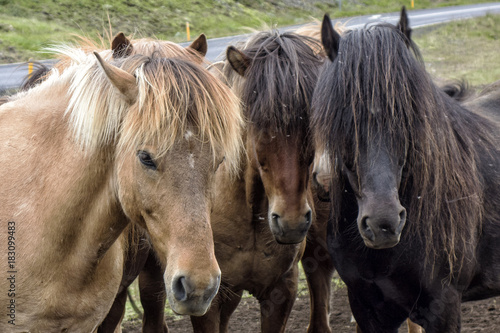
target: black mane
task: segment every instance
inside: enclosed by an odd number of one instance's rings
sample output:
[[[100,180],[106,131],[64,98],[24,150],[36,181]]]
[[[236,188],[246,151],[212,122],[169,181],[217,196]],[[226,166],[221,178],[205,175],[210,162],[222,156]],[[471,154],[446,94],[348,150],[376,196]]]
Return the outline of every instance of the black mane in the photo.
[[[425,243],[425,250],[431,260],[445,252],[448,256],[451,272],[455,263],[461,263],[472,239],[480,233],[483,215],[484,183],[480,170],[484,168],[484,155],[498,154],[498,149],[492,136],[495,131],[487,120],[465,109],[436,86],[426,72],[418,50],[397,28],[391,25],[382,24],[358,30],[349,31],[341,36],[338,57],[325,67],[320,77],[314,94],[312,123],[315,130],[316,145],[330,154],[333,166],[339,158],[357,163],[361,147],[376,137],[384,137],[388,140],[390,149],[396,154],[407,151],[405,172],[400,189],[400,200],[408,206],[408,222],[403,238],[413,235]],[[334,224],[338,222],[343,188],[343,184],[340,172],[337,167],[331,193],[333,205]]]

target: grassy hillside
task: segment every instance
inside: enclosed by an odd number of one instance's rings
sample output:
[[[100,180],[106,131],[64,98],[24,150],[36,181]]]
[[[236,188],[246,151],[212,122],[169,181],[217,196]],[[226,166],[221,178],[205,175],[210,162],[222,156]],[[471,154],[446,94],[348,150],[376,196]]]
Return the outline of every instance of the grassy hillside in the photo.
[[[333,17],[348,16],[379,12],[398,11],[403,4],[410,8],[410,0],[401,1],[379,0],[275,0],[271,1],[253,0],[128,0],[121,1],[111,0],[0,0],[0,63],[18,62],[48,57],[38,52],[51,43],[69,40],[72,34],[95,36],[97,32],[102,36],[111,26],[113,34],[119,31],[139,37],[152,36],[179,42],[186,40],[186,22],[189,22],[191,35],[195,36],[203,32],[210,38],[246,32],[248,28],[260,28],[263,24],[283,26],[302,23],[310,21],[311,17],[320,18],[327,12]],[[453,0],[415,0],[415,8],[427,8],[488,1]]]
[[[465,79],[472,85],[481,85],[495,81],[500,80],[500,15],[487,15],[487,16],[475,19],[458,21],[446,24],[415,30],[414,39],[419,47],[425,61],[427,70],[436,80]]]

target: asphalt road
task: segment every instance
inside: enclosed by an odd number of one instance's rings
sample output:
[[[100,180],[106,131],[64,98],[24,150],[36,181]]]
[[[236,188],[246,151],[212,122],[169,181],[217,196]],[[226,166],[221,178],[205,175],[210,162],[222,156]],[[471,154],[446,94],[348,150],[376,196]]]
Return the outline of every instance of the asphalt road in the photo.
[[[474,17],[483,16],[490,13],[500,14],[500,2],[490,3],[440,8],[436,9],[414,10],[409,10],[408,13],[411,27],[415,28],[462,19],[466,19]],[[0,92],[19,87],[23,80],[28,74],[28,66],[25,62],[12,64],[0,65]],[[371,15],[332,20],[335,24],[338,20],[343,23],[348,27],[352,29],[358,28],[368,24],[383,22],[396,23],[399,18],[399,13],[389,13],[385,14]],[[227,46],[245,39],[246,35],[209,39],[207,56],[208,60],[213,61],[220,60]],[[50,59],[40,61],[49,65],[55,61]],[[284,31],[291,30],[298,27],[288,27],[280,30]],[[187,45],[190,43],[183,43],[180,45]]]

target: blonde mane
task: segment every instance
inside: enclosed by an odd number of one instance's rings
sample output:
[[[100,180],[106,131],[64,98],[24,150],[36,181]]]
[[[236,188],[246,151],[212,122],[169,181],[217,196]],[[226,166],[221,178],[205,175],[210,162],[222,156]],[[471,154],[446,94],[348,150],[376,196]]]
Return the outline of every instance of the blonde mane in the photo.
[[[161,52],[152,52],[151,56],[137,55],[115,60],[113,64],[134,75],[138,86],[138,98],[135,104],[129,105],[118,90],[111,83],[94,55],[84,49],[67,46],[61,46],[53,49],[66,59],[66,66],[62,74],[57,68],[52,70],[46,81],[32,90],[43,89],[57,82],[61,84],[68,84],[70,98],[66,114],[73,129],[74,137],[86,151],[91,153],[107,145],[116,145],[119,151],[135,149],[146,143],[156,144],[160,153],[164,153],[170,149],[176,140],[182,138],[188,129],[192,131],[205,143],[209,144],[213,152],[223,153],[226,157],[231,169],[236,171],[242,143],[240,133],[243,123],[238,100],[231,90],[207,71],[188,57],[179,57],[165,58]],[[155,45],[167,45],[163,43],[148,45],[143,46],[155,49]]]
[[[133,39],[130,35],[129,38],[132,48],[130,55],[134,55],[138,54],[150,56],[167,57],[181,57],[185,59],[189,59],[197,63],[202,63],[206,60],[199,54],[181,46],[174,42],[152,38],[145,38]],[[70,45],[55,46],[46,49],[47,52],[55,53],[59,61],[53,66],[61,71],[70,66],[73,61],[73,57],[65,52],[61,52],[61,48],[66,49],[70,48],[82,50],[85,54],[90,54],[95,51],[98,51],[103,59],[111,60],[112,56],[112,52],[111,48],[112,42],[111,33],[107,33],[107,40],[98,35],[95,39],[86,36],[74,35],[75,42]]]

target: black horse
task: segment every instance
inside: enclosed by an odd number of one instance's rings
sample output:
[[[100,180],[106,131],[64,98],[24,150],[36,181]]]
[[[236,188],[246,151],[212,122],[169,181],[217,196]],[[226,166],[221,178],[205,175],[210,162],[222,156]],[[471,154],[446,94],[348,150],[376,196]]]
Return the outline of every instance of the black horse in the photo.
[[[404,320],[410,318],[428,332],[460,332],[460,303],[500,295],[500,124],[487,117],[500,115],[500,90],[496,84],[488,102],[460,102],[452,98],[434,84],[425,70],[418,50],[411,40],[405,27],[380,24],[346,32],[341,38],[334,30],[326,15],[322,27],[322,41],[331,62],[325,65],[314,93],[312,122],[317,148],[328,153],[333,167],[330,194],[332,208],[328,229],[328,246],[334,265],[347,286],[352,311],[362,332],[395,332]]]

